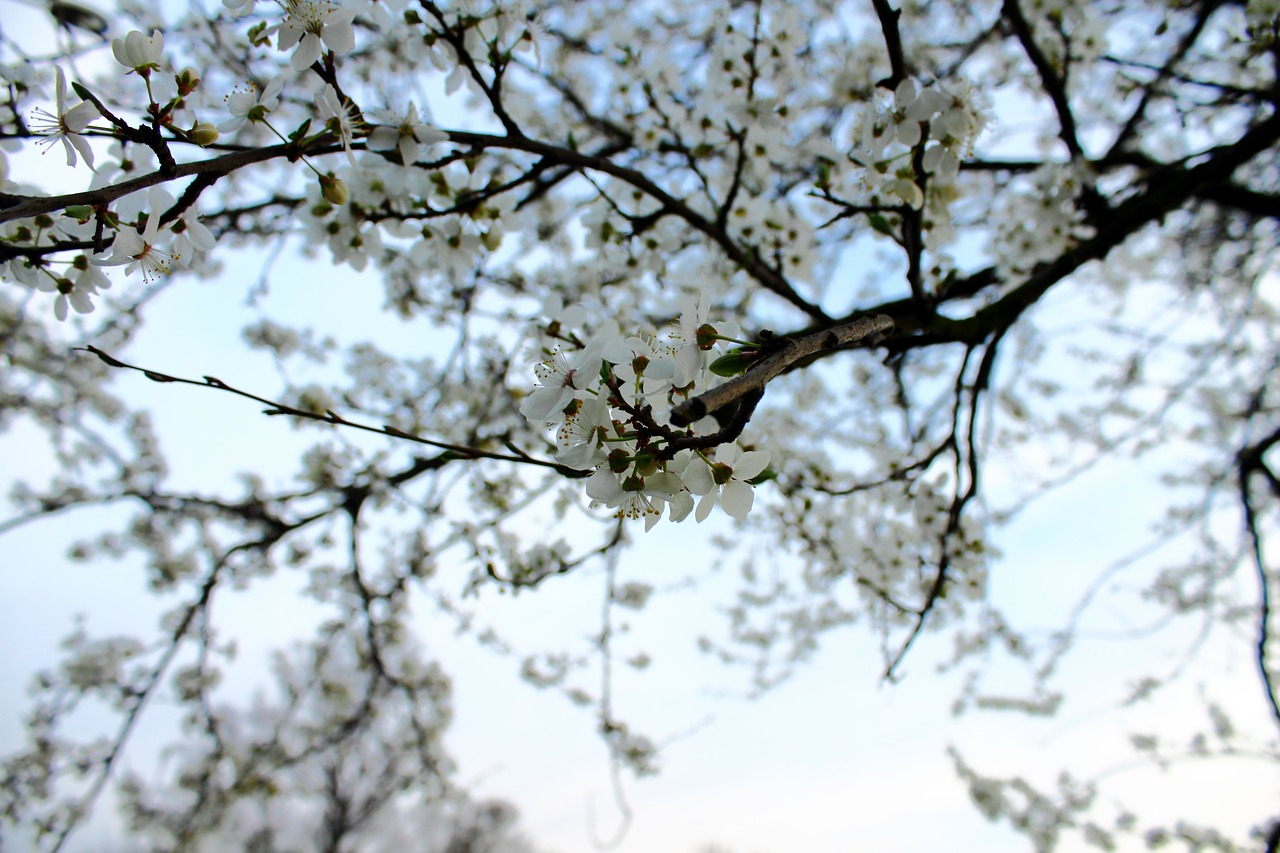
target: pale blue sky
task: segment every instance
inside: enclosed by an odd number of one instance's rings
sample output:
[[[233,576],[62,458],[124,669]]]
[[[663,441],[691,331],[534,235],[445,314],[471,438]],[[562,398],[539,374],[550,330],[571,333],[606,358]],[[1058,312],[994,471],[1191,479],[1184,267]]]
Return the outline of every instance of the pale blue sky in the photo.
[[[619,851],[693,851],[713,841],[732,851],[966,850],[1021,851],[1028,845],[1002,826],[992,826],[973,808],[944,751],[954,743],[979,770],[1025,774],[1047,785],[1063,766],[1094,773],[1129,761],[1128,734],[1163,727],[1182,734],[1203,717],[1194,689],[1201,678],[1214,683],[1217,695],[1239,697],[1241,729],[1269,731],[1245,644],[1208,643],[1199,667],[1159,705],[1121,714],[1111,710],[1133,668],[1173,666],[1188,635],[1161,636],[1131,660],[1122,642],[1086,643],[1063,669],[1071,700],[1059,718],[1045,723],[992,713],[954,719],[949,710],[961,681],[931,671],[950,649],[945,635],[928,634],[916,645],[899,685],[883,685],[877,637],[865,626],[835,632],[795,678],[755,702],[742,698],[746,678],[725,671],[692,649],[700,629],[722,618],[709,596],[727,601],[731,579],[719,578],[695,592],[669,592],[633,617],[623,648],[644,648],[655,661],[640,677],[621,669],[615,699],[619,715],[664,744],[660,776],[625,784],[636,818]],[[606,756],[589,711],[518,680],[518,661],[493,656],[423,605],[415,620],[424,644],[454,680],[456,720],[447,742],[459,765],[459,780],[478,794],[513,801],[532,840],[547,850],[590,851],[589,813],[605,837],[616,827]],[[14,749],[30,671],[50,663],[76,612],[87,613],[89,631],[153,630],[155,602],[142,591],[141,572],[129,564],[76,565],[63,559],[67,541],[108,524],[119,513],[98,510],[66,514],[6,535],[0,577],[0,752]],[[997,540],[1005,556],[992,568],[992,594],[1014,614],[1033,615],[1051,629],[1105,563],[1142,544],[1161,497],[1144,466],[1118,461],[1097,469],[1024,512]],[[114,386],[150,407],[173,467],[173,484],[214,491],[242,467],[283,477],[312,433],[261,415],[256,404],[203,390],[152,384],[136,374],[118,374]],[[245,352],[238,330],[256,314],[243,303],[257,260],[241,252],[216,281],[182,280],[148,312],[149,328],[127,355],[130,361],[183,376],[215,375],[235,385],[268,393],[276,386],[265,357]],[[1151,769],[1117,771],[1107,781],[1134,806],[1236,826],[1262,819],[1280,798],[1280,776],[1272,765],[1244,761],[1226,769],[1193,768],[1194,784],[1177,786]],[[422,328],[381,316],[379,288],[346,269],[319,276],[325,265],[302,267],[287,254],[265,306],[295,319],[311,317],[418,357],[425,350]],[[261,682],[265,649],[305,634],[314,606],[300,602],[292,579],[279,577],[219,601],[224,630],[241,638],[243,654],[224,695],[247,698]],[[594,568],[536,594],[486,602],[483,616],[505,634],[532,644],[574,644],[597,629],[602,578]],[[705,526],[660,524],[623,560],[621,577],[674,586],[692,561],[714,559],[705,545],[712,531],[729,529],[721,517]],[[21,427],[0,436],[5,477],[42,476],[51,464]],[[164,725],[142,728],[135,768],[146,768],[165,739]],[[986,473],[994,502],[1017,478],[996,459]],[[1124,625],[1122,605],[1102,604],[1099,628]],[[349,435],[366,448],[384,439]],[[1,0],[12,33],[12,2]]]

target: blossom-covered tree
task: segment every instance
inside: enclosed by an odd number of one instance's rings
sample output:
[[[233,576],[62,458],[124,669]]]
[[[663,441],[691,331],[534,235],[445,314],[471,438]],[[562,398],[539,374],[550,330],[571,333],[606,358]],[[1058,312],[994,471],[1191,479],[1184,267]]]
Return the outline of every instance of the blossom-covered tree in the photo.
[[[645,0],[228,0],[173,9],[124,1],[107,16],[68,2],[48,6],[58,36],[45,50],[5,26],[0,171],[0,415],[15,448],[41,434],[59,469],[15,484],[0,534],[105,507],[127,509],[123,525],[86,532],[70,549],[76,560],[142,559],[164,614],[132,636],[71,635],[61,663],[37,675],[24,749],[4,758],[0,796],[4,826],[59,850],[109,789],[133,830],[163,849],[227,843],[352,845],[404,829],[403,810],[441,808],[456,795],[438,737],[448,719],[448,681],[409,630],[409,610],[428,601],[467,630],[493,593],[527,593],[603,567],[605,608],[643,609],[654,588],[616,575],[620,554],[659,543],[675,525],[733,525],[734,536],[706,538],[745,568],[723,632],[703,645],[768,689],[812,653],[828,630],[860,621],[884,648],[883,678],[895,679],[924,634],[950,634],[955,666],[974,673],[956,706],[1054,713],[1054,675],[1098,586],[1061,630],[1039,639],[989,597],[992,576],[1034,570],[999,559],[1001,524],[1051,488],[1110,457],[1140,457],[1161,468],[1167,512],[1155,538],[1181,547],[1141,581],[1142,618],[1228,631],[1253,660],[1256,696],[1207,698],[1213,736],[1194,735],[1192,753],[1280,757],[1272,601],[1280,576],[1268,547],[1280,511],[1277,226],[1280,221],[1280,11],[1268,0],[1131,3],[1076,0],[656,3]],[[247,256],[263,270],[228,302],[312,286],[274,263],[293,255],[373,288],[424,344],[410,353],[346,328],[343,304],[323,305],[331,330],[261,311],[243,338],[280,366],[280,377],[233,384],[132,356],[151,337],[150,306]],[[244,473],[238,492],[174,485],[163,452],[184,437],[158,435],[132,394],[145,379],[252,399],[313,440],[288,480]],[[1097,816],[1092,788],[1066,780],[1057,792],[981,774],[981,756],[954,759],[979,808],[1050,848],[1068,831],[1105,850],[1128,839],[1239,849],[1249,827],[1149,826],[1137,815]],[[276,697],[238,708],[218,692],[235,645],[214,604],[230,589],[254,589],[275,572],[296,574],[319,610],[314,636],[276,662]],[[586,652],[526,658],[525,678],[597,709],[598,728],[620,771],[654,771],[655,747],[610,699],[613,632],[607,619]],[[139,722],[162,702],[182,709],[173,778],[147,781],[120,769]],[[1018,696],[988,691],[981,673],[1000,656],[1027,663],[1030,681]],[[1262,704],[1274,727],[1246,746],[1230,719],[1242,703]],[[71,721],[90,704],[119,723],[105,739],[78,739]],[[1258,814],[1253,844],[1280,848],[1278,816]],[[1126,701],[1157,702],[1168,679],[1152,672]],[[1143,735],[1134,746],[1158,763],[1180,747]],[[574,674],[591,665],[606,677],[587,691]]]

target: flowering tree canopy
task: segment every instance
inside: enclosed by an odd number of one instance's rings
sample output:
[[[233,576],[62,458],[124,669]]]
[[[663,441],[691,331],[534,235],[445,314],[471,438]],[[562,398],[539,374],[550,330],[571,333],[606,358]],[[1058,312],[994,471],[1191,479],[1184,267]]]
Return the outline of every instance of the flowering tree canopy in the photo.
[[[1076,621],[1038,641],[989,596],[994,575],[1035,570],[999,559],[1001,525],[1036,498],[1107,458],[1146,458],[1163,478],[1167,512],[1155,538],[1182,544],[1141,580],[1142,617],[1230,632],[1251,660],[1256,695],[1207,701],[1215,737],[1200,753],[1245,751],[1228,715],[1244,702],[1272,721],[1249,753],[1280,760],[1280,713],[1271,603],[1280,575],[1268,545],[1280,512],[1280,291],[1276,262],[1280,216],[1280,10],[1270,0],[1107,3],[1074,0],[658,3],[645,0],[228,0],[173,10],[125,1],[108,16],[67,2],[48,6],[58,37],[44,50],[4,31],[0,125],[0,421],[18,443],[43,435],[59,470],[14,484],[0,534],[103,507],[128,511],[71,545],[76,560],[140,557],[166,612],[138,636],[74,634],[35,685],[24,748],[0,765],[0,820],[49,850],[69,840],[105,791],[113,791],[133,830],[165,850],[256,838],[269,845],[279,820],[336,848],[404,829],[402,791],[429,805],[455,794],[439,735],[449,720],[447,678],[406,629],[411,604],[429,600],[465,628],[491,592],[529,592],[604,567],[606,607],[643,608],[653,587],[616,576],[618,555],[706,521],[707,541],[745,569],[723,636],[704,645],[767,689],[809,656],[827,630],[860,621],[884,648],[883,678],[894,679],[924,634],[950,635],[955,666],[974,670],[958,706],[1054,713],[1054,668],[1072,648]],[[132,355],[157,330],[144,321],[161,295],[195,287],[243,257],[259,258],[260,274],[228,302],[311,287],[323,266],[369,289],[423,341],[411,354],[343,328],[343,304],[322,306],[350,343],[266,310],[242,335],[279,365],[282,378],[233,384]],[[145,379],[254,399],[314,439],[287,481],[245,474],[237,491],[174,485],[148,414],[129,396]],[[1149,826],[1132,813],[1102,820],[1087,785],[1042,792],[955,758],[979,808],[1050,848],[1068,830],[1106,850],[1125,837],[1239,848],[1250,827]],[[219,701],[219,679],[234,650],[214,603],[279,571],[297,574],[326,618],[275,666],[277,695],[245,708]],[[528,658],[526,678],[596,708],[600,731],[620,770],[652,772],[656,749],[609,699],[609,622],[582,657]],[[120,770],[131,736],[160,701],[183,711],[173,779],[145,780]],[[1025,662],[1032,680],[1016,697],[985,690],[980,670],[997,655]],[[70,721],[91,704],[118,721],[107,738],[79,739]],[[592,654],[607,675],[598,691],[584,690],[571,675]],[[1280,846],[1277,815],[1257,814],[1255,843]],[[1126,700],[1157,702],[1167,680],[1154,672]],[[1143,737],[1134,744],[1154,761],[1168,760],[1169,744]]]

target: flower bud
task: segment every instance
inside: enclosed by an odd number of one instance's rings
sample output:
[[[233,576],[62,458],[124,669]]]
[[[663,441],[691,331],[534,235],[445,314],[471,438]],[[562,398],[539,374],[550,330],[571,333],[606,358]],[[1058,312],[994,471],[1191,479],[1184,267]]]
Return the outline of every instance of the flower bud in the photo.
[[[187,134],[188,138],[193,142],[203,147],[211,144],[219,139],[219,132],[216,126],[209,122],[201,121],[197,121]]]
[[[614,449],[608,455],[607,460],[609,468],[613,473],[618,474],[625,472],[630,467],[631,459],[624,449]]]
[[[199,72],[194,67],[187,67],[175,76],[175,80],[180,96],[185,96],[196,90],[200,84],[201,80]]]
[[[646,448],[640,448],[635,455],[633,461],[636,473],[643,477],[648,477],[657,473],[659,469],[659,465],[658,461],[652,452]]]
[[[330,174],[319,177],[323,198],[335,206],[342,206],[348,201],[349,195],[348,189],[343,181]]]

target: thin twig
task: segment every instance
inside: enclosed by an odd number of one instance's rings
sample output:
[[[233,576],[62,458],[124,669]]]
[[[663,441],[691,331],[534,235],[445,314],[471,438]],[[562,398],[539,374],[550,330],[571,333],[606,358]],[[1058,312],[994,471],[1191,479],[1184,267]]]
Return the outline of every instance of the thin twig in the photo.
[[[591,472],[579,470],[524,454],[508,444],[514,455],[491,452],[477,448],[428,439],[399,429],[391,425],[373,426],[350,421],[327,409],[323,414],[296,408],[235,388],[212,376],[204,376],[201,381],[173,376],[122,362],[92,345],[74,349],[90,352],[110,366],[139,371],[153,381],[164,383],[173,382],[224,391],[262,403],[270,407],[263,412],[268,415],[282,415],[318,421],[414,442],[441,449],[454,454],[460,459],[485,458],[533,465],[550,468],[567,477],[578,478],[589,476]]]

